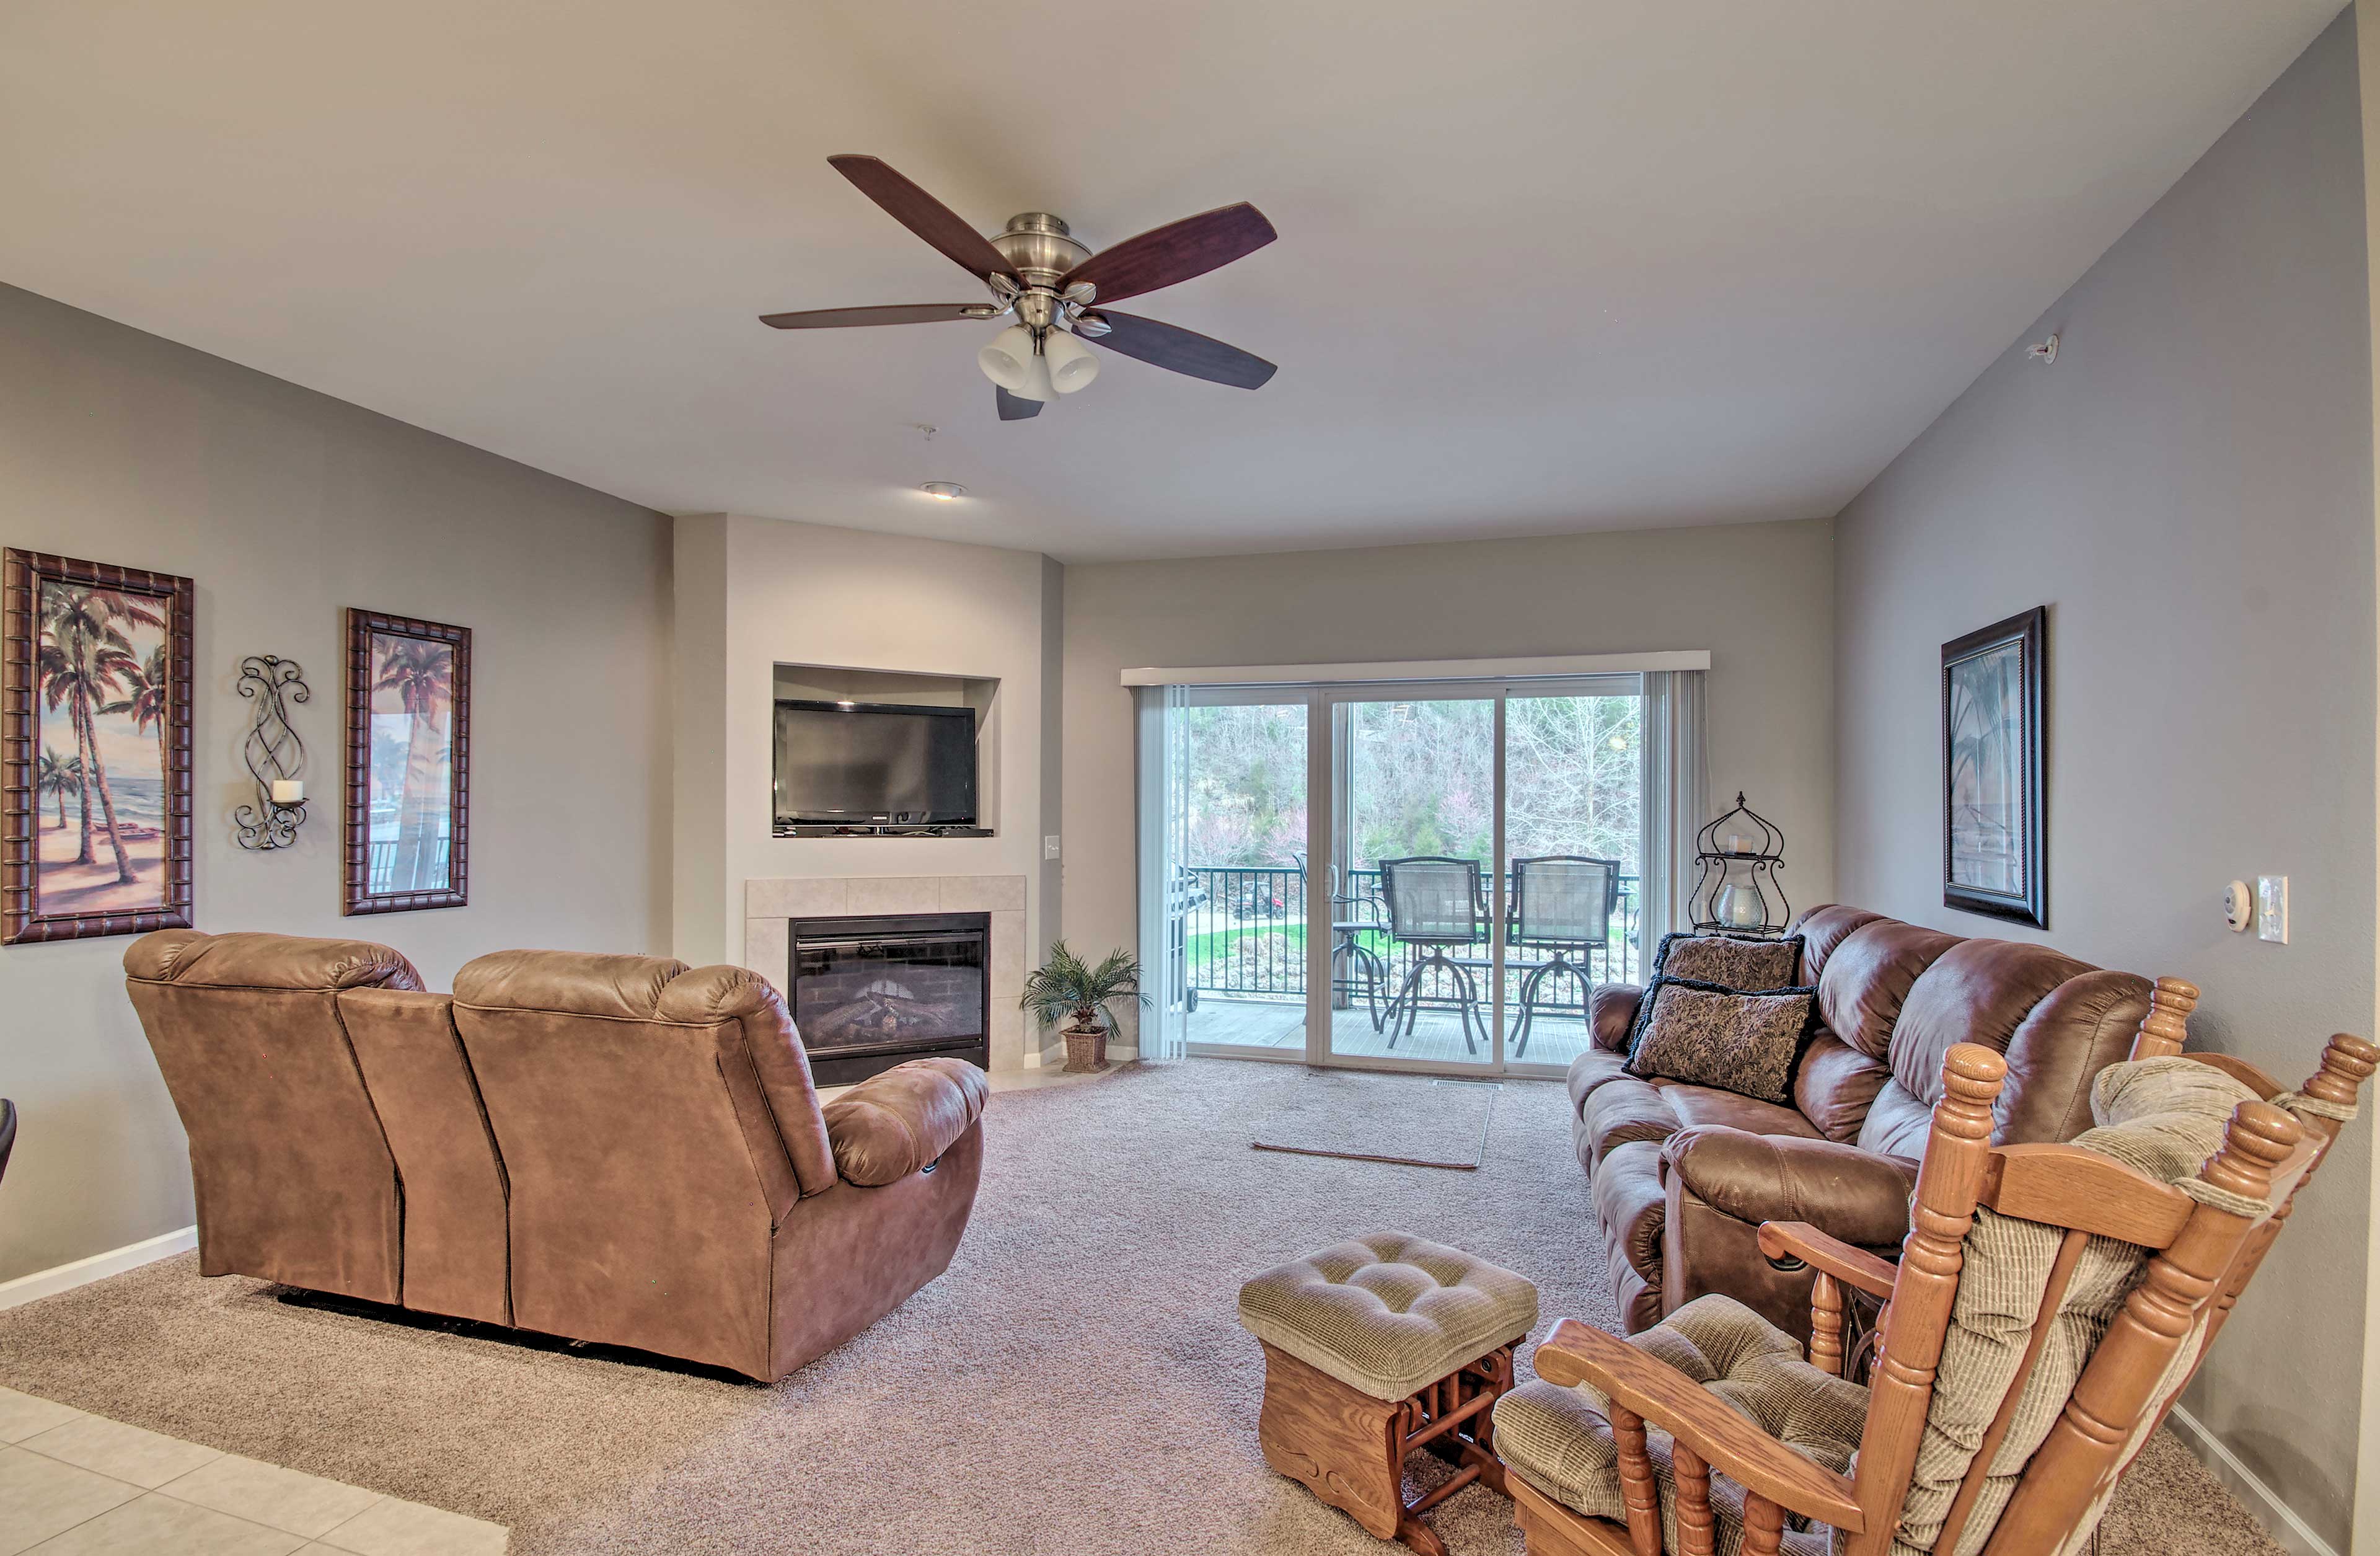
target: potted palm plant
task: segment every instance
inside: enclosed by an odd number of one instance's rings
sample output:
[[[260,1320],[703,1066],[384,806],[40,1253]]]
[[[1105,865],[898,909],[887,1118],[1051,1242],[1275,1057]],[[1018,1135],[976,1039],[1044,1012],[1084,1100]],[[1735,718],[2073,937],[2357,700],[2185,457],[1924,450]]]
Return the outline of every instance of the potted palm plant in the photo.
[[[1128,996],[1146,1004],[1137,988],[1141,969],[1136,959],[1117,948],[1094,966],[1078,956],[1062,940],[1052,943],[1048,962],[1026,976],[1021,1004],[1045,1029],[1065,1018],[1066,1074],[1105,1070],[1107,1039],[1116,1025],[1115,1000]]]

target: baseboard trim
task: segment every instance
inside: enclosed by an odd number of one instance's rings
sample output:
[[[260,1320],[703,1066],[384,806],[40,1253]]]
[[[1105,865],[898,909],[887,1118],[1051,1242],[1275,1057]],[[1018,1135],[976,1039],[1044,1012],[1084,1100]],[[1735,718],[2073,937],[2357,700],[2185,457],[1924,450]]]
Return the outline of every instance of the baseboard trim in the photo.
[[[2324,1540],[2213,1432],[2186,1409],[2176,1404],[2168,1417],[2178,1437],[2231,1493],[2240,1499],[2273,1538],[2294,1556],[2339,1556],[2333,1547]]]
[[[198,1229],[194,1225],[0,1283],[0,1310],[5,1310],[104,1279],[196,1248]]]

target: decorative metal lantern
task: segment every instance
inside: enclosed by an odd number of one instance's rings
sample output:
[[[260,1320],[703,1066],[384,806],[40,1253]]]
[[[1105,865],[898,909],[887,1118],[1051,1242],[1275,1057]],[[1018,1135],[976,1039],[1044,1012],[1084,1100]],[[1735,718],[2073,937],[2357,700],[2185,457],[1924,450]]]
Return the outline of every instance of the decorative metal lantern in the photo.
[[[1760,939],[1781,936],[1791,912],[1778,875],[1782,868],[1783,833],[1750,808],[1740,791],[1734,808],[1703,828],[1697,835],[1697,881],[1688,905],[1694,930]]]

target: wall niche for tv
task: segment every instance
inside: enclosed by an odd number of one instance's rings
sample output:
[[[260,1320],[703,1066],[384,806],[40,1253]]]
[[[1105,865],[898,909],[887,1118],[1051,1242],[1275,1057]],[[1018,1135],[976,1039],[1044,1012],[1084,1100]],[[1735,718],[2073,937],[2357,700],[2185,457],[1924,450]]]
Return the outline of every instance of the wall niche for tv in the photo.
[[[1000,813],[1000,686],[999,679],[848,667],[778,663],[772,675],[772,831],[776,836],[995,836]]]

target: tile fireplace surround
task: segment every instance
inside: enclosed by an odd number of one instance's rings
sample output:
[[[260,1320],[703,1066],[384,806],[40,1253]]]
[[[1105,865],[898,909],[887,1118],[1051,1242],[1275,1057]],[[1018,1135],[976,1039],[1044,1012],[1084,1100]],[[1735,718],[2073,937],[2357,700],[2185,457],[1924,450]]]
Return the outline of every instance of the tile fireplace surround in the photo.
[[[986,913],[989,917],[989,1028],[990,1065],[995,1072],[1038,1066],[1040,1048],[1026,1048],[1026,1021],[1018,1006],[1026,966],[1026,883],[1023,875],[751,879],[747,881],[743,965],[760,973],[782,991],[787,984],[791,923],[797,918],[941,913]]]

